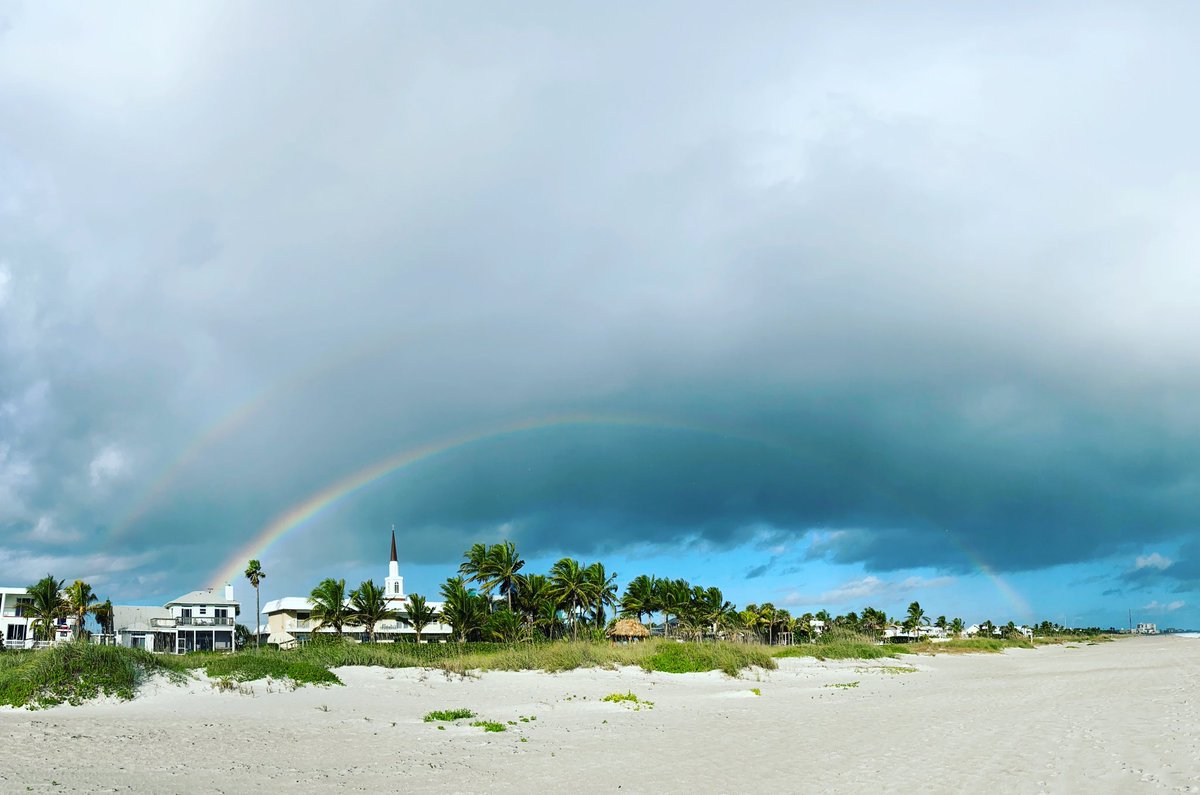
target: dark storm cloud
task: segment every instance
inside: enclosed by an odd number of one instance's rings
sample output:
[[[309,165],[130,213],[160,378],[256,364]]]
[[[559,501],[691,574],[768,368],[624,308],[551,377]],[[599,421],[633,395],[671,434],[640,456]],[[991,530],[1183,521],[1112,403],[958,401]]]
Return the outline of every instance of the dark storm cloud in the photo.
[[[787,5],[757,16],[681,5],[593,14],[550,4],[521,16],[482,6],[452,15],[369,3],[337,16],[286,6],[106,7],[103,13],[31,3],[0,14],[0,521],[9,551],[24,561],[103,548],[106,571],[136,564],[148,576],[210,568],[287,507],[374,460],[439,439],[557,414],[625,415],[669,427],[562,427],[499,438],[451,451],[370,486],[315,521],[297,564],[369,544],[354,528],[402,524],[419,560],[447,560],[476,538],[511,533],[530,551],[588,552],[686,540],[724,547],[768,533],[790,540],[821,530],[810,557],[883,569],[921,565],[1019,570],[1083,560],[1196,533],[1200,455],[1194,210],[1199,169],[1192,6],[1075,9],[881,8],[853,17]],[[1195,588],[1192,553],[1158,574]]]

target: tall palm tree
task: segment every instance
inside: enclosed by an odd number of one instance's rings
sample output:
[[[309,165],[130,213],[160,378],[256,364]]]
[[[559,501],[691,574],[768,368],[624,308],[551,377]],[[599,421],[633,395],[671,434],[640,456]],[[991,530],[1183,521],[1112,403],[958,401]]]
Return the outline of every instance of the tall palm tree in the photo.
[[[26,590],[31,601],[24,609],[24,614],[32,619],[34,637],[49,641],[54,640],[54,626],[57,620],[66,616],[68,612],[68,604],[62,595],[63,580],[56,580],[52,575],[48,575],[33,585],[28,586]]]
[[[566,609],[571,621],[573,640],[578,638],[578,622],[580,610],[589,603],[590,591],[590,582],[585,569],[573,558],[562,558],[551,567],[550,575],[554,592],[560,604]]]
[[[243,575],[249,580],[256,593],[255,631],[255,644],[257,648],[261,643],[259,627],[261,620],[260,591],[259,590],[261,582],[266,576],[265,572],[262,568],[260,561],[256,559],[250,559]]]
[[[76,639],[83,637],[84,623],[88,614],[92,611],[92,605],[99,600],[89,585],[81,580],[77,580],[65,589],[65,594],[70,615],[75,618],[75,625],[73,629],[73,634]]]
[[[459,642],[465,642],[468,638],[481,630],[487,618],[489,601],[485,596],[469,591],[462,577],[454,577],[447,580],[441,588],[444,604],[442,615],[443,620],[450,625]]]
[[[351,611],[348,606],[344,579],[325,578],[313,589],[310,595],[312,606],[311,615],[317,622],[315,629],[319,630],[328,626],[333,628],[340,637],[343,633],[343,627],[351,617]]]
[[[903,626],[907,632],[915,632],[919,626],[928,626],[930,622],[919,602],[915,601],[909,605],[906,617],[904,621]]]
[[[503,608],[492,613],[488,618],[485,625],[486,634],[490,640],[506,643],[515,643],[527,636],[528,628],[517,614],[510,610]]]
[[[965,628],[965,622],[960,618],[957,617],[952,619],[949,625],[950,631],[957,636],[961,636],[961,635]]]
[[[432,606],[428,605],[426,600],[423,596],[416,594],[410,594],[406,603],[405,608],[407,615],[406,621],[414,630],[416,637],[416,643],[420,643],[423,630],[437,619],[437,612]]]
[[[518,554],[514,543],[508,540],[501,544],[496,544],[489,548],[485,558],[481,588],[489,592],[494,588],[498,588],[500,593],[506,595],[509,612],[513,610],[513,596],[518,586],[520,577],[518,573],[526,563]]]
[[[768,635],[768,645],[773,645],[774,641],[774,634],[778,617],[777,610],[773,604],[768,602],[764,604],[759,608],[762,624],[767,629]]]
[[[364,626],[370,642],[375,643],[377,624],[382,621],[395,620],[398,616],[388,606],[385,590],[371,579],[361,583],[359,587],[353,590],[350,597],[351,618],[352,622]]]
[[[616,605],[618,588],[616,584],[617,573],[608,574],[603,564],[598,561],[589,565],[585,570],[588,586],[589,605],[593,611],[593,620],[596,626],[601,628],[605,626],[606,611],[607,607]]]
[[[887,624],[887,615],[882,611],[868,606],[863,609],[860,621],[861,628],[868,633],[876,637],[883,631]]]
[[[640,575],[630,581],[619,603],[621,615],[625,617],[635,617],[641,623],[643,615],[651,614],[658,609],[655,597],[655,587],[657,580],[654,576]]]

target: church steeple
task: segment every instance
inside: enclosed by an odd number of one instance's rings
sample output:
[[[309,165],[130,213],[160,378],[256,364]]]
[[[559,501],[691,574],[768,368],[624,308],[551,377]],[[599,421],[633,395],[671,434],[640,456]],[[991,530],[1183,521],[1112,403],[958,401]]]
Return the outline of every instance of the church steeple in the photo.
[[[388,576],[385,581],[385,592],[388,599],[403,601],[406,597],[403,586],[403,578],[399,575],[395,530],[393,524],[391,538],[391,550]]]

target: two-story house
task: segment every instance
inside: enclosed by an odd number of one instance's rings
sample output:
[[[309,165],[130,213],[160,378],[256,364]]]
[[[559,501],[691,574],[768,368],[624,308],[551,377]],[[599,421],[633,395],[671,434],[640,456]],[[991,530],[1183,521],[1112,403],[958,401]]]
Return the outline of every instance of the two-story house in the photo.
[[[233,651],[235,647],[235,624],[241,605],[234,599],[232,585],[226,585],[223,594],[212,588],[190,592],[168,602],[162,607],[113,605],[113,622],[118,644],[124,646],[163,652],[182,653],[193,651]]]

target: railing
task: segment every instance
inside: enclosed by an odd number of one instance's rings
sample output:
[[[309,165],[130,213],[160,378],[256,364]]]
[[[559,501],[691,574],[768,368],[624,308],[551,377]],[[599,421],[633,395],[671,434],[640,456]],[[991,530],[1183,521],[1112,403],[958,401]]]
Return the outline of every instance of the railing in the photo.
[[[199,616],[181,616],[166,618],[153,618],[149,621],[152,627],[170,628],[177,627],[200,627],[233,626],[235,622],[234,618]]]
[[[222,617],[194,616],[189,617],[182,616],[177,619],[180,626],[234,626],[234,618]]]
[[[313,629],[315,625],[314,621],[310,619],[304,620],[294,620],[286,621],[284,627],[285,631],[299,630],[300,631],[308,631]]]

